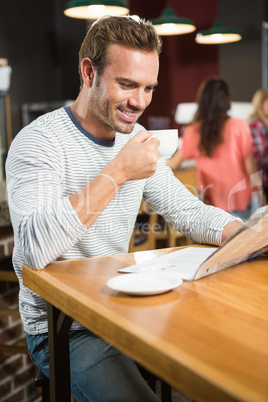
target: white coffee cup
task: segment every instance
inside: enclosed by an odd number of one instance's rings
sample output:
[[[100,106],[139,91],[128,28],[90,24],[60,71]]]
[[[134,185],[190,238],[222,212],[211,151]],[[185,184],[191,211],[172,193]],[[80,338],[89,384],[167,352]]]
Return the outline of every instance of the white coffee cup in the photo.
[[[178,147],[178,129],[163,129],[159,130],[148,130],[154,135],[152,136],[156,138],[160,141],[160,145],[157,149],[158,152],[160,157],[166,158],[170,158],[176,151]]]

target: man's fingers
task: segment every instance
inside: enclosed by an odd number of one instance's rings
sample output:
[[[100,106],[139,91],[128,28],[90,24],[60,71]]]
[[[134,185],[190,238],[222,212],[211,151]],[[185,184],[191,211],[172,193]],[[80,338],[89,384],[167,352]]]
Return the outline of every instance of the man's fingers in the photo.
[[[131,141],[133,141],[141,143],[150,142],[150,145],[152,145],[154,149],[158,148],[158,147],[160,144],[159,140],[154,137],[153,137],[152,133],[148,131],[143,130],[139,132],[133,137],[132,137]]]

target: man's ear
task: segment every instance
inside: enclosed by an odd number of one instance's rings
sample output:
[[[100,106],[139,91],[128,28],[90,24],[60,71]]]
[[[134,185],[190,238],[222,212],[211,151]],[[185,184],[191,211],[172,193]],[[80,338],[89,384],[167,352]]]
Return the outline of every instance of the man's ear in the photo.
[[[91,87],[93,82],[93,78],[95,73],[95,70],[92,64],[91,59],[87,58],[84,58],[81,62],[80,69],[81,67],[81,72],[84,84],[89,87]]]

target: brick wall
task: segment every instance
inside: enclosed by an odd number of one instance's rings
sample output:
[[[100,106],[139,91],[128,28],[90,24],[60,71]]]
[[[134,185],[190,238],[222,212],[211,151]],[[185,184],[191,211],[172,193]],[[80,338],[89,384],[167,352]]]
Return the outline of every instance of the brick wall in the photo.
[[[28,353],[17,353],[10,355],[9,353],[1,351],[1,344],[26,346],[24,332],[20,318],[17,314],[7,315],[1,313],[0,318],[0,402],[27,402],[40,400],[37,394],[34,384],[34,366],[29,357]],[[11,258],[13,246],[13,235],[11,227],[1,228],[0,235],[0,270],[13,271],[12,267]],[[0,281],[0,309],[12,308],[16,310],[18,306],[18,293],[19,287],[17,282]]]

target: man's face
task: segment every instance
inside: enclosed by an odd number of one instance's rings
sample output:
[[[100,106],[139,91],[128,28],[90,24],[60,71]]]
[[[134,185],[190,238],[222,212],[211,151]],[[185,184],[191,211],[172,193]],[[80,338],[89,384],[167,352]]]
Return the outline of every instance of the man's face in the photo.
[[[157,84],[157,79],[159,67],[159,62],[157,52],[148,53],[128,48],[121,45],[115,44],[110,46],[108,53],[108,62],[102,74],[99,78],[95,73],[95,79],[91,88],[90,95],[90,112],[91,116],[95,121],[95,125],[103,130],[106,129],[107,133],[116,131],[124,133],[130,133],[133,129],[134,125],[145,109],[151,102],[154,88]]]

